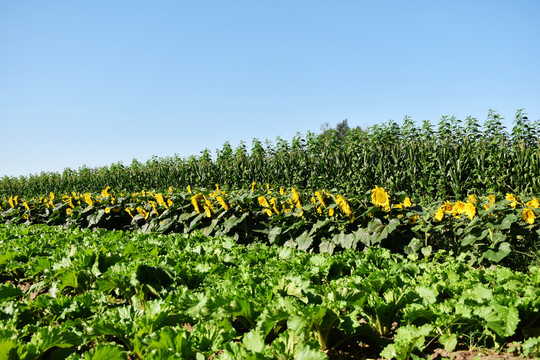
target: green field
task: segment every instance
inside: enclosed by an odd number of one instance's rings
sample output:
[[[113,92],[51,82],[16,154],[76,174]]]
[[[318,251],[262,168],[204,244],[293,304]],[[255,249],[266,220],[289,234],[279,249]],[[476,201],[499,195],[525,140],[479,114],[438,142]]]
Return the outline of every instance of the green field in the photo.
[[[414,354],[440,347],[450,351],[462,348],[489,347],[500,351],[513,350],[523,355],[538,356],[539,337],[540,276],[539,267],[531,267],[525,272],[512,271],[505,267],[473,268],[445,252],[417,260],[375,248],[361,252],[349,250],[332,255],[308,253],[290,248],[260,244],[240,245],[228,237],[205,237],[200,234],[182,235],[133,234],[115,231],[72,230],[43,226],[1,226],[0,236],[3,253],[0,259],[1,338],[0,345],[4,358],[35,359],[39,358],[96,359],[126,358],[139,359],[207,359],[216,355],[221,359],[325,359],[343,351],[377,354],[389,358],[407,359]]]
[[[540,194],[540,149],[538,145],[540,123],[529,121],[522,111],[517,110],[511,131],[507,131],[503,125],[501,116],[491,110],[482,125],[472,116],[462,121],[453,117],[444,117],[435,125],[426,120],[419,126],[409,118],[404,118],[402,126],[393,121],[363,129],[338,126],[321,134],[309,133],[304,136],[299,135],[289,142],[279,138],[273,141],[253,139],[250,149],[244,142],[234,148],[226,142],[221,149],[203,151],[199,156],[154,158],[142,163],[135,160],[130,165],[121,163],[99,168],[66,169],[63,173],[46,172],[17,178],[4,176],[0,181],[0,196],[8,197],[16,195],[30,197],[52,193],[98,192],[107,187],[133,192],[148,190],[164,191],[170,186],[184,189],[189,185],[196,188],[211,188],[217,183],[225,189],[249,187],[252,182],[309,190],[334,189],[345,195],[355,195],[379,185],[391,193],[405,192],[414,199],[442,200],[463,199],[470,193],[482,195],[492,194]]]
[[[213,157],[209,151],[192,158],[155,158],[147,162],[107,167],[0,179],[0,359],[406,359],[433,358],[540,358],[540,342],[540,146],[536,128],[518,111],[510,134],[502,126],[500,116],[491,111],[483,127],[473,117],[462,121],[445,116],[436,127],[425,121],[419,128],[406,117],[402,127],[393,122],[363,130],[343,126],[273,144],[255,140],[249,152],[244,143],[234,150],[227,144]]]

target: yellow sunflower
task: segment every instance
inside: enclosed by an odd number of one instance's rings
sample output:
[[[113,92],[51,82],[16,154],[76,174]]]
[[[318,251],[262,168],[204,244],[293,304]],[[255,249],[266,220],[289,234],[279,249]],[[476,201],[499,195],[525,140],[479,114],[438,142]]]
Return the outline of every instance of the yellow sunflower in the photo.
[[[534,223],[536,217],[532,209],[527,208],[523,210],[522,217],[524,221],[531,225]]]
[[[514,208],[515,208],[518,203],[514,195],[509,193],[507,193],[505,199],[510,203],[509,205]]]
[[[372,202],[375,206],[382,207],[389,207],[389,196],[387,192],[382,188],[376,186],[374,187],[376,188],[371,190],[371,196]]]
[[[439,207],[435,213],[434,216],[435,219],[440,222],[443,219],[444,215],[444,209],[441,207]]]
[[[532,209],[539,208],[540,206],[539,200],[535,197],[534,198],[526,203],[526,205],[527,207]]]

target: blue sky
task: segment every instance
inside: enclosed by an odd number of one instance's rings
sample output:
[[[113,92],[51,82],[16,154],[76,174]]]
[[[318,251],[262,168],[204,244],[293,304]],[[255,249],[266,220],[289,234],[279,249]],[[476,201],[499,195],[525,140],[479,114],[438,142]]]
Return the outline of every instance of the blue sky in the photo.
[[[71,168],[103,166],[118,162],[129,164],[135,158],[143,162],[152,157],[198,155],[205,148],[215,151],[228,140],[234,148],[243,140],[249,145],[253,138],[275,142],[276,138],[290,139],[298,133],[318,132],[322,123],[333,125],[347,118],[350,126],[366,127],[393,119],[400,123],[406,114],[420,124],[425,118],[436,124],[444,114],[463,119],[471,114],[483,123],[490,108],[502,114],[510,128],[516,109],[524,108],[532,121],[540,118],[540,21],[540,2],[535,0],[491,1],[362,1],[358,0],[308,1],[121,1],[31,1],[0,0],[0,122],[1,128],[0,176],[17,176]]]

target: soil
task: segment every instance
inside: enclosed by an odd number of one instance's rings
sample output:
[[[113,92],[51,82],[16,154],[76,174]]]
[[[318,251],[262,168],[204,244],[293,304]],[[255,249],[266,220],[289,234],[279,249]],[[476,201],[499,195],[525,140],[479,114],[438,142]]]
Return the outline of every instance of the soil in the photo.
[[[433,360],[443,360],[447,359],[456,360],[519,360],[532,359],[530,358],[522,357],[502,352],[498,352],[487,349],[461,350],[457,350],[452,352],[439,348],[425,354],[421,358]],[[371,349],[366,345],[352,349],[329,350],[327,353],[328,359],[333,360],[386,360],[379,356],[380,350],[376,349]]]

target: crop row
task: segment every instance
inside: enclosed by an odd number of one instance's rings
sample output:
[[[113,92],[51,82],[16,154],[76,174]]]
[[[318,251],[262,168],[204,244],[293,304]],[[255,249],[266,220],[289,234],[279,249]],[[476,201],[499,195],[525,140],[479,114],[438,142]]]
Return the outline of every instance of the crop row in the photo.
[[[425,255],[441,249],[465,256],[472,263],[498,263],[517,268],[539,261],[540,247],[540,227],[536,218],[540,213],[540,205],[536,197],[523,198],[508,194],[503,198],[469,195],[466,201],[438,202],[421,206],[413,204],[405,193],[389,194],[382,188],[376,187],[359,196],[346,198],[335,191],[301,191],[294,188],[274,188],[253,183],[251,189],[224,191],[217,184],[215,190],[202,189],[170,190],[163,193],[148,191],[134,193],[114,192],[108,187],[98,193],[59,195],[52,193],[44,197],[28,199],[11,196],[0,204],[0,221],[10,224],[38,224],[61,225],[73,228],[99,228],[164,233],[188,233],[199,230],[205,235],[219,236],[228,235],[242,243],[261,241],[271,244],[285,245],[303,250],[331,253],[345,249],[363,249],[367,247],[384,247],[401,253]]]
[[[43,226],[0,226],[0,347],[7,358],[34,359],[41,357],[75,359],[169,359],[325,359],[338,350],[348,349],[390,359],[408,359],[439,347],[451,351],[459,348],[490,348],[496,351],[513,351],[529,357],[540,356],[540,271],[532,265],[524,273],[497,266],[475,269],[445,253],[437,253],[418,262],[382,249],[370,249],[365,252],[347,251],[332,255],[307,253],[286,247],[270,247],[263,244],[238,245],[232,238],[178,235],[127,234],[122,232],[74,230]]]
[[[476,119],[470,117],[463,121],[450,117],[444,117],[435,126],[426,121],[419,127],[409,118],[405,118],[402,125],[393,122],[364,129],[331,130],[319,135],[312,133],[296,137],[289,142],[278,138],[274,144],[254,139],[250,149],[242,142],[235,149],[227,142],[213,154],[208,150],[203,151],[199,156],[154,158],[142,163],[135,160],[129,166],[120,163],[98,168],[83,167],[78,170],[67,169],[61,173],[41,173],[18,178],[5,176],[0,181],[0,197],[17,193],[28,198],[50,193],[96,192],[108,186],[133,192],[139,189],[165,189],[169,186],[184,188],[189,185],[200,187],[211,187],[215,182],[235,189],[253,182],[307,189],[335,188],[343,194],[355,194],[378,185],[394,193],[402,191],[417,199],[462,199],[470,192],[482,194],[540,194],[540,154],[538,124],[529,122],[522,111],[517,111],[511,133],[507,132],[502,124],[502,117],[491,110],[482,127]]]

